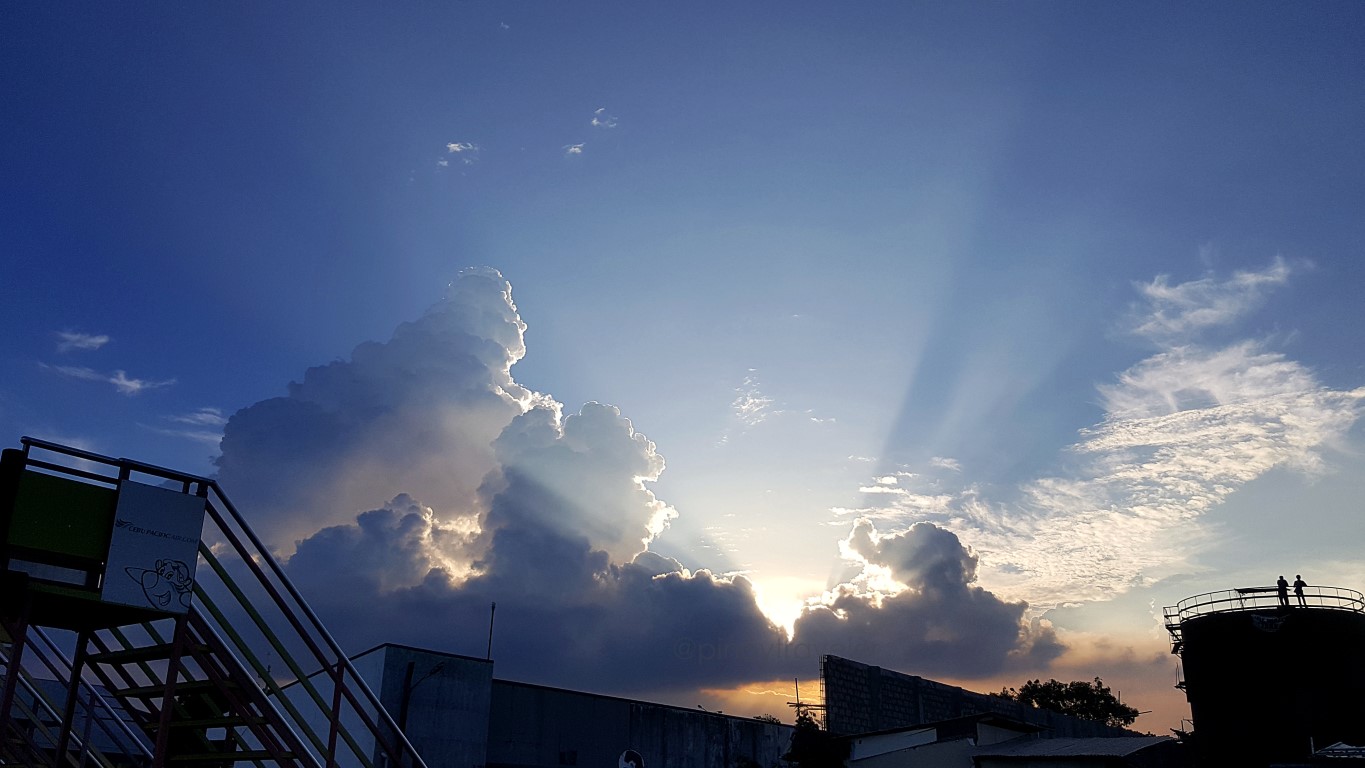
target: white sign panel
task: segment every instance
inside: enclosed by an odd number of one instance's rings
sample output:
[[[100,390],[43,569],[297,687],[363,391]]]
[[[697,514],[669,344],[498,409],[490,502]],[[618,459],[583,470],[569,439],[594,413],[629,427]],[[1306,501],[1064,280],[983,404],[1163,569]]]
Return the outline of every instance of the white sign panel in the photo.
[[[147,608],[175,613],[186,613],[191,601],[206,499],[184,493],[125,480],[120,483],[111,543],[101,596],[104,602]]]

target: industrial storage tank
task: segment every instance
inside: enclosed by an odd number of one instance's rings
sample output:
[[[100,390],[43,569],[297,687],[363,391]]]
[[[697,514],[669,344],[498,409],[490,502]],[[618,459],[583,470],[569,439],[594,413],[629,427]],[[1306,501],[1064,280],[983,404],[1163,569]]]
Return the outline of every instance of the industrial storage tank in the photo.
[[[1290,594],[1281,586],[1240,588],[1197,595],[1165,609],[1166,626],[1172,637],[1172,652],[1181,657],[1184,689],[1191,708],[1194,741],[1201,765],[1264,766],[1284,761],[1305,759],[1315,750],[1340,742],[1365,746],[1365,601],[1355,589],[1304,586],[1300,594]]]

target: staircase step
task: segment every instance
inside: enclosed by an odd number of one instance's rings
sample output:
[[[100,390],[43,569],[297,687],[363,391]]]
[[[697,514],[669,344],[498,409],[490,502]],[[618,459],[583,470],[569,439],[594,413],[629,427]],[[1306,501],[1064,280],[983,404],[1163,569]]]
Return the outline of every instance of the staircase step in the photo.
[[[124,664],[142,661],[169,659],[172,647],[170,644],[159,644],[139,647],[129,648],[100,653],[92,653],[87,656],[87,663],[96,664]]]
[[[247,716],[225,715],[227,716],[192,719],[173,719],[169,725],[173,728],[224,728],[241,727],[264,724],[266,722],[265,718],[258,716]]]
[[[174,763],[197,762],[229,762],[263,760],[268,761],[297,759],[295,754],[287,752],[278,754],[265,750],[245,750],[239,751],[196,753],[168,756],[167,761]]]
[[[126,664],[147,661],[164,660],[170,657],[172,650],[172,645],[168,643],[123,649],[101,653],[93,653],[87,656],[87,662],[94,664]],[[207,646],[199,645],[186,645],[182,655],[189,656],[199,652],[208,651]]]
[[[116,698],[134,698],[147,699],[154,698],[164,695],[166,684],[160,684],[127,688],[111,692]],[[175,694],[190,693],[201,691],[216,690],[221,687],[232,688],[236,687],[234,683],[227,681],[221,685],[211,680],[190,680],[186,681],[177,681],[175,688]]]

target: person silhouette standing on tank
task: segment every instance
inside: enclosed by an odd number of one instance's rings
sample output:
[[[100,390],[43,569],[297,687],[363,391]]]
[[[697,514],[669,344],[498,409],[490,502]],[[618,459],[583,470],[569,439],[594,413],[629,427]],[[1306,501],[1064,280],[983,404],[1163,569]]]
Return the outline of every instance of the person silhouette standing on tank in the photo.
[[[1304,593],[1304,589],[1307,585],[1302,579],[1301,575],[1296,575],[1296,579],[1293,585],[1295,595],[1300,606],[1306,607],[1306,602]]]
[[[1289,585],[1284,576],[1280,575],[1277,581],[1277,590],[1279,601],[1281,607],[1288,607],[1289,603],[1288,596],[1288,589]]]

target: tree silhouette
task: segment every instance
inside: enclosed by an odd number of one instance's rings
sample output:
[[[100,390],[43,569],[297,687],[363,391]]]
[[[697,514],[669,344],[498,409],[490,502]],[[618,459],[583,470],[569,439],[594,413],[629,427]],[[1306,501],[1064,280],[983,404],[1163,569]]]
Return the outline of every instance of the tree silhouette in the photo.
[[[805,707],[797,707],[796,719],[789,749],[782,759],[798,768],[841,768],[844,762],[847,747],[836,741],[833,736],[823,729]]]
[[[1005,688],[996,695],[1040,708],[1044,708],[1085,719],[1102,722],[1109,726],[1120,727],[1131,725],[1140,713],[1136,708],[1125,705],[1115,697],[1098,675],[1093,682],[1077,681],[1063,683],[1053,679],[1043,683],[1036,679],[1028,681],[1018,689]]]

